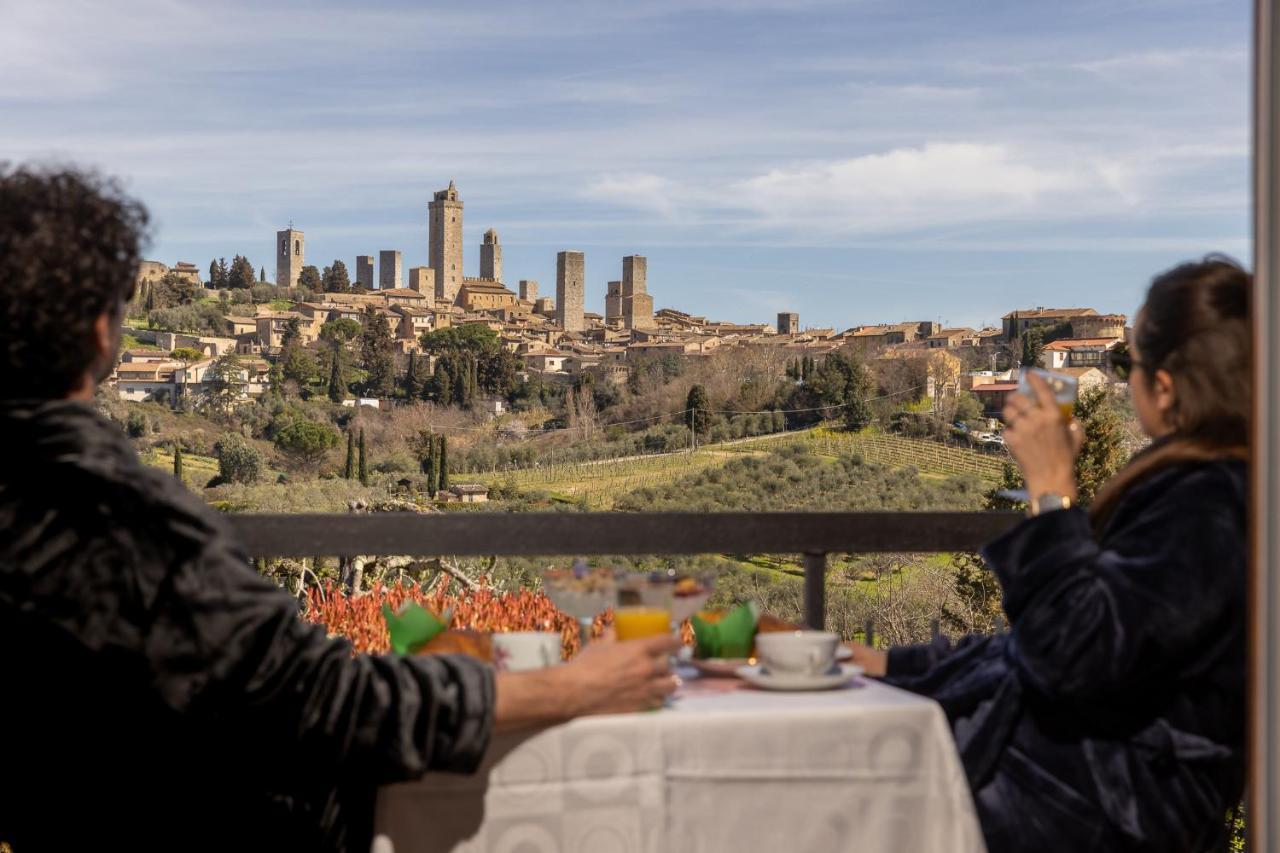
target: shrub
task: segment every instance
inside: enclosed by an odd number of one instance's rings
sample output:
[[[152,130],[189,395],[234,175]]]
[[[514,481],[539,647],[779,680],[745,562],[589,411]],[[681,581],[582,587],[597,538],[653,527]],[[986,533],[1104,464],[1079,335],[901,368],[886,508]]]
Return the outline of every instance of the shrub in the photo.
[[[339,436],[336,430],[326,425],[306,420],[295,420],[277,432],[274,440],[277,448],[293,460],[303,465],[318,465],[332,448],[336,447],[339,441]]]
[[[127,434],[132,438],[139,438],[145,436],[149,430],[149,425],[146,417],[142,412],[134,411],[128,415],[126,426]]]
[[[228,433],[221,438],[215,446],[215,452],[219,465],[219,477],[222,482],[249,484],[258,482],[262,477],[265,467],[262,455],[257,448],[250,444],[240,435],[233,433]]]

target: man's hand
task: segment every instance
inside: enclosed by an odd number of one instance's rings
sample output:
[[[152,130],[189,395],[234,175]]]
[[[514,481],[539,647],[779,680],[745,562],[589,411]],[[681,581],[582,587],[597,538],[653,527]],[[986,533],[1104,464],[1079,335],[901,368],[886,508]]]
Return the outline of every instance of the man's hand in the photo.
[[[581,715],[634,712],[659,708],[678,684],[670,669],[670,657],[680,646],[679,640],[671,634],[621,642],[608,638],[592,642],[569,663],[547,669],[529,672],[500,672],[496,679],[496,725],[503,731],[531,725],[556,723]]]
[[[870,647],[860,643],[851,642],[846,644],[853,654],[853,662],[863,668],[866,675],[878,677],[885,675],[887,668],[887,652]]]
[[[1033,373],[1028,378],[1034,392],[1034,399],[1018,394],[1011,395],[1003,411],[1005,426],[1004,436],[1006,445],[1022,471],[1029,495],[1033,499],[1048,493],[1059,494],[1074,500],[1078,494],[1074,474],[1074,464],[1083,444],[1083,431],[1075,420],[1065,421],[1059,409],[1052,390],[1042,377]]]
[[[665,698],[675,690],[677,682],[670,669],[670,657],[680,646],[679,640],[670,634],[629,641],[602,640],[591,643],[563,669],[569,678],[574,715],[627,712],[660,708]]]

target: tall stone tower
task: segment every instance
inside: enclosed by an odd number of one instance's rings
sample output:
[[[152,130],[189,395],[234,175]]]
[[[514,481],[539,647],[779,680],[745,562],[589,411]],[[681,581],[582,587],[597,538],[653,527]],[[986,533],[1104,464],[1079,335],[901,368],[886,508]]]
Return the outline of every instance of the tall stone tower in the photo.
[[[447,189],[435,192],[433,201],[429,203],[429,250],[430,266],[435,270],[437,299],[456,301],[463,279],[463,207],[452,179]]]
[[[291,227],[277,232],[276,249],[276,286],[296,287],[302,269],[305,263],[305,238],[303,232]]]
[[[585,282],[584,270],[585,262],[583,253],[579,251],[562,251],[557,254],[556,310],[556,321],[565,332],[585,330],[584,310]]]
[[[409,269],[409,289],[414,290],[433,301],[429,304],[434,305],[435,291],[435,269],[428,267],[414,267]]]
[[[379,257],[379,287],[384,290],[401,288],[403,284],[402,273],[402,253],[397,250],[380,250]]]
[[[533,303],[538,300],[538,282],[535,280],[519,280],[519,299]]]
[[[498,234],[495,229],[491,228],[485,232],[480,252],[480,279],[492,279],[500,282],[502,278],[502,253]]]
[[[622,281],[608,281],[605,304],[605,320],[606,324],[623,321]]]
[[[372,255],[361,255],[356,257],[356,283],[366,291],[372,291],[374,288],[374,261]]]
[[[653,327],[653,298],[647,294],[647,258],[636,255],[623,257],[623,275],[621,288],[622,315],[624,328],[631,329]]]
[[[798,313],[784,312],[777,314],[777,330],[778,334],[793,335],[800,332],[799,317]]]

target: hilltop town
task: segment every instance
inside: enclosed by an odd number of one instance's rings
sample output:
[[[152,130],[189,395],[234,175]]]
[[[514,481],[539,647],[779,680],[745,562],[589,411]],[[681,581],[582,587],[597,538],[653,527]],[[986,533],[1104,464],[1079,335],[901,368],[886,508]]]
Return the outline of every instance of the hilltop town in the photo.
[[[797,313],[779,313],[774,324],[742,324],[716,321],[672,308],[655,309],[644,255],[621,257],[619,275],[589,300],[583,251],[558,252],[553,294],[544,294],[536,280],[522,279],[508,286],[498,231],[488,228],[479,249],[479,276],[466,277],[462,236],[464,203],[452,181],[428,203],[429,267],[402,268],[402,251],[386,250],[355,259],[355,279],[340,259],[320,271],[306,262],[306,233],[291,226],[276,233],[276,283],[269,285],[239,256],[230,268],[215,261],[206,280],[193,263],[143,262],[132,316],[146,315],[146,323],[126,319],[127,346],[111,382],[123,400],[160,400],[175,406],[204,396],[228,379],[214,366],[226,356],[236,355],[234,391],[242,399],[259,395],[282,376],[279,368],[289,346],[311,352],[319,373],[332,347],[325,334],[326,324],[351,320],[341,345],[354,350],[356,331],[374,318],[389,331],[390,373],[430,378],[437,370],[438,354],[423,342],[445,329],[486,328],[513,358],[507,363],[522,381],[574,382],[583,375],[604,383],[624,384],[639,363],[655,358],[698,359],[731,348],[771,351],[779,364],[823,359],[833,352],[855,353],[865,362],[911,372],[929,400],[939,400],[972,391],[987,414],[997,414],[1011,388],[1009,369],[1022,364],[1036,364],[1076,373],[1083,389],[1108,381],[1104,354],[1124,339],[1126,318],[1085,308],[1011,309],[1000,328],[944,328],[931,320],[855,326],[846,329],[802,327]],[[207,310],[169,318],[157,305],[170,308],[195,305]],[[366,388],[365,399],[384,401],[393,385],[383,380],[381,388]],[[602,314],[586,308],[603,295]],[[487,402],[501,412],[501,400]]]

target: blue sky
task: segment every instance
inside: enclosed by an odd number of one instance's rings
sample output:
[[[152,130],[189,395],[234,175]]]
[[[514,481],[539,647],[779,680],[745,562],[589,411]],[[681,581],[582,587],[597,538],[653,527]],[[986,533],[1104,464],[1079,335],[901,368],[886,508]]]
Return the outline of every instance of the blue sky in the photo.
[[[507,281],[533,277],[553,293],[556,250],[585,250],[589,310],[602,311],[606,281],[620,278],[623,254],[645,254],[655,303],[733,321],[771,321],[778,310],[798,310],[803,326],[847,326],[912,318],[967,325],[995,322],[1010,308],[1056,305],[1131,312],[1153,272],[1214,249],[1248,259],[1249,36],[1251,5],[1245,0],[1078,0],[1071,2],[712,0],[486,3],[198,3],[176,0],[0,2],[0,159],[75,160],[121,176],[155,215],[154,259],[198,263],[240,252],[272,273],[274,232],[291,220],[306,233],[311,264],[401,248],[407,267],[427,264],[426,201],[454,178],[465,203],[466,273],[477,275],[480,235],[490,226],[501,232]]]

